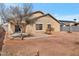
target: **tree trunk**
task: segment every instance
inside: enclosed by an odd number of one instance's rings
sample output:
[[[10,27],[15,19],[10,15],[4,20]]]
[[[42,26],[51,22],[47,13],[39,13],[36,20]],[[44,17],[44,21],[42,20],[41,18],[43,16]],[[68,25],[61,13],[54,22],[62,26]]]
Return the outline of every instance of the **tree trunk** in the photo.
[[[21,28],[21,40],[25,39],[23,38],[23,34],[22,25]]]
[[[19,27],[20,25],[21,31],[21,35],[20,33],[21,39],[22,41],[24,38],[23,34],[24,30],[23,26],[24,28],[24,26],[20,24]]]

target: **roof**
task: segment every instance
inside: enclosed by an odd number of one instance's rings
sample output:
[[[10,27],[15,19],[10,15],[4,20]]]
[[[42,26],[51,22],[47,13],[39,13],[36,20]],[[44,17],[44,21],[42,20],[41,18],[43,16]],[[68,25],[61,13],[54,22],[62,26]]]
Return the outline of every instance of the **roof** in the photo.
[[[39,19],[46,16],[49,16],[53,19],[59,23],[60,23],[60,21],[56,19],[56,18],[49,14],[45,14],[45,15],[39,17],[36,19]]]
[[[40,11],[36,11],[32,13],[32,15],[38,13],[40,13],[44,15],[44,13]]]
[[[76,23],[74,21],[62,20],[58,20],[61,22],[65,22],[72,23]]]
[[[46,16],[49,16],[53,19],[59,23],[60,23],[60,21],[56,19],[56,18],[49,14],[45,14],[44,13],[40,11],[35,11],[37,12],[33,12],[31,15],[38,13],[39,13],[43,14],[43,15],[36,18],[34,19],[38,19]]]

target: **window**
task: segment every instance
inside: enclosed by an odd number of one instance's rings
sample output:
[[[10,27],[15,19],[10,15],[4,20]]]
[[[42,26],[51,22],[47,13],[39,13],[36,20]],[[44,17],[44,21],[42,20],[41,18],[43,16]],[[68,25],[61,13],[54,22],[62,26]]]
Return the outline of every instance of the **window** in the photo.
[[[36,24],[36,30],[42,30],[42,24]]]
[[[48,29],[51,29],[51,24],[48,24]]]

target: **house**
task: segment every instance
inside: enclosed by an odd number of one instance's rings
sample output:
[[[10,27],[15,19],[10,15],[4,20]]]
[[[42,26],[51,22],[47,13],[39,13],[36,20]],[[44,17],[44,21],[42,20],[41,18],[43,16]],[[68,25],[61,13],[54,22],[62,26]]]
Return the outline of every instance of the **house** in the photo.
[[[77,23],[74,23],[74,26],[79,26],[79,22],[75,22]]]
[[[79,22],[71,21],[63,20],[59,20],[60,22],[60,31],[70,31],[75,32],[79,32]]]
[[[5,23],[3,27],[6,28],[6,32],[10,35],[14,33],[17,33],[23,31],[23,33],[32,33],[30,34],[39,33],[45,33],[48,28],[52,28],[53,29],[52,32],[59,32],[60,30],[60,23],[56,18],[49,14],[44,14],[44,13],[40,11],[35,11],[37,12],[33,12],[31,18],[37,18],[36,22],[32,25],[26,25],[24,20],[23,22],[22,20],[22,28],[19,27],[21,26],[16,25],[16,24],[11,22],[7,22],[5,26]],[[20,23],[20,25],[21,25],[21,24]]]
[[[74,25],[75,22],[73,21],[63,20],[59,20],[62,27],[63,26],[67,26],[72,25],[70,26]]]

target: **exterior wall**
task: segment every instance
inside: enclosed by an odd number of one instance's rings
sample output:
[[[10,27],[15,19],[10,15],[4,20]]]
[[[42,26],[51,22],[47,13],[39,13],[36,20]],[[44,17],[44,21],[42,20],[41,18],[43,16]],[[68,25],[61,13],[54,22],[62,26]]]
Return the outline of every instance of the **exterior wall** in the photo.
[[[66,25],[70,25],[71,26],[75,24],[73,23],[63,23]]]
[[[48,15],[43,17],[42,17],[38,19],[34,25],[27,25],[23,26],[23,28],[21,29],[23,29],[25,33],[29,34],[29,33],[33,34],[37,32],[41,33],[45,33],[47,28],[47,25],[50,24],[52,25],[50,26],[54,29],[53,32],[59,32],[60,30],[60,23],[59,23],[51,17]],[[15,25],[14,25],[10,23],[8,23],[8,33],[11,34],[15,32]],[[36,24],[43,24],[43,29],[41,30],[36,30]],[[32,16],[35,17],[43,16],[43,14],[41,13],[37,13]]]
[[[15,26],[13,24],[9,23],[8,24],[8,33],[10,34],[14,33],[15,29]]]
[[[33,26],[34,31],[36,32],[40,32],[44,33],[46,31],[48,23],[49,24],[51,24],[51,27],[54,28],[54,32],[56,32],[60,31],[60,24],[49,16],[44,16],[46,17],[43,17],[37,20],[35,24]],[[43,30],[36,30],[36,24],[43,24]]]
[[[24,31],[28,34],[31,33],[29,34],[34,34],[35,32],[33,25],[27,25],[26,27],[26,31]]]
[[[29,33],[34,34],[36,32],[36,28],[34,23],[33,25],[26,25],[25,33],[26,31],[27,35]],[[35,18],[38,17],[43,16],[43,14],[38,12],[38,13],[33,14],[31,17],[31,18]],[[37,32],[38,32],[39,31],[37,31]]]

